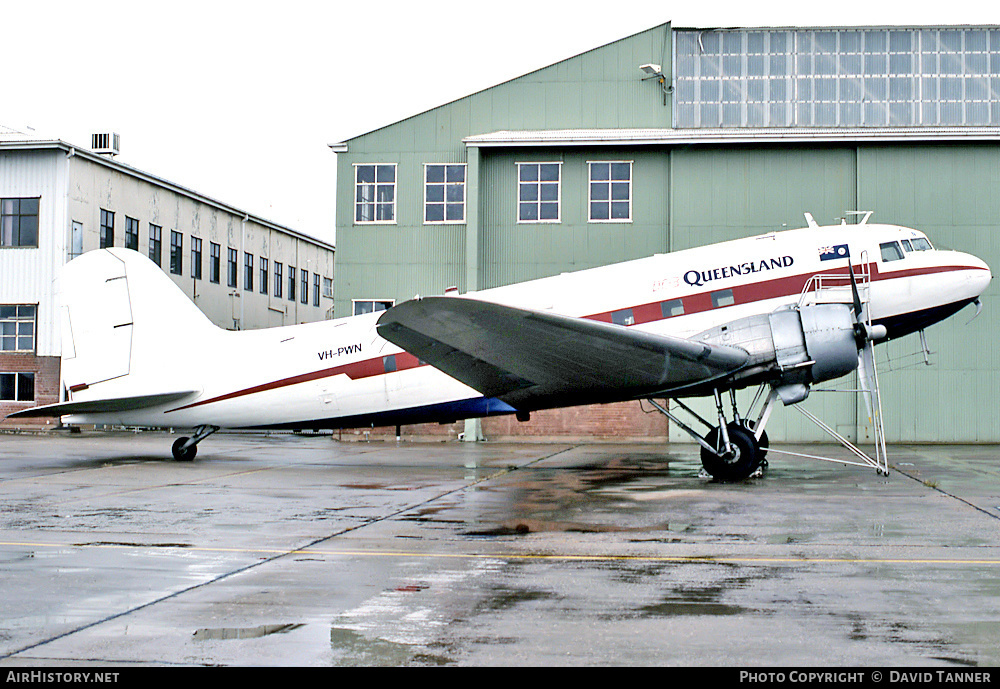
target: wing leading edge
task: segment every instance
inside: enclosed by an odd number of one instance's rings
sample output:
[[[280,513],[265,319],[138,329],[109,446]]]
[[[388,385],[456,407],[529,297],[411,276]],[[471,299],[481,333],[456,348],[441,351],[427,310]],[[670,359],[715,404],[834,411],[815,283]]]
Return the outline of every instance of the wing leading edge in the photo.
[[[384,312],[376,325],[380,336],[489,397],[496,397],[520,410],[528,411],[544,408],[635,399],[700,384],[732,373],[745,365],[750,355],[744,350],[644,332],[612,324],[501,305],[463,297],[431,297],[407,301]]]

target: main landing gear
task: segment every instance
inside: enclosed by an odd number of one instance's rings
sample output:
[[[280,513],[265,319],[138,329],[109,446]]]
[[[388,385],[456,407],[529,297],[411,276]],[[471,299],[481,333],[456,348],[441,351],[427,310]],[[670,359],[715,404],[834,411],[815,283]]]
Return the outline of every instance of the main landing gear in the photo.
[[[174,441],[172,448],[172,453],[175,460],[180,461],[192,461],[195,457],[197,453],[197,444],[213,433],[219,430],[220,427],[204,425],[196,428],[195,433],[193,437],[181,437]]]
[[[704,470],[717,480],[726,482],[739,481],[762,474],[767,465],[766,456],[770,445],[764,427],[778,394],[772,390],[756,420],[741,419],[736,404],[735,391],[730,391],[733,414],[733,421],[727,421],[720,393],[716,388],[714,392],[719,424],[714,426],[678,400],[673,400],[676,404],[708,429],[707,433],[703,436],[682,421],[665,407],[652,400],[648,400],[653,406],[691,436],[701,447],[701,459]],[[763,393],[762,385],[750,408],[754,407]]]

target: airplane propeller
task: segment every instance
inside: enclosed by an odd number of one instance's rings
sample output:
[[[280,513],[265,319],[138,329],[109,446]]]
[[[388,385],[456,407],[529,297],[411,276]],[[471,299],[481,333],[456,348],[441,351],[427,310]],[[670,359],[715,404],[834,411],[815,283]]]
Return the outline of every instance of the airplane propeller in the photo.
[[[873,343],[876,340],[882,339],[888,334],[884,325],[871,325],[869,321],[870,314],[865,315],[853,267],[849,259],[848,264],[852,296],[852,311],[855,321],[854,325],[855,337],[858,347],[858,373],[859,385],[865,400],[869,420],[875,432],[876,460],[879,465],[879,470],[887,474],[888,470],[885,446],[885,439],[881,400]]]

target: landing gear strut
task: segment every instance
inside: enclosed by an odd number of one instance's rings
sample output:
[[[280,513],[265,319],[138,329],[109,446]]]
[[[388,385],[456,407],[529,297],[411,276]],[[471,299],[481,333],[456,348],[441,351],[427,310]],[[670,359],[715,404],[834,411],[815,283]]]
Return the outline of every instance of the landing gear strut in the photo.
[[[219,430],[220,427],[204,425],[196,428],[194,437],[182,437],[175,440],[172,446],[172,454],[176,461],[192,461],[195,457],[197,453],[197,444],[210,435]]]
[[[777,396],[772,390],[755,422],[741,418],[736,405],[735,391],[730,391],[734,419],[727,422],[720,393],[716,388],[714,392],[719,424],[714,426],[678,400],[673,400],[676,404],[708,429],[706,434],[702,436],[683,422],[665,407],[650,399],[651,404],[701,445],[701,458],[704,470],[718,481],[740,481],[760,474],[767,465],[766,459],[769,443],[764,427]],[[750,408],[756,405],[765,389],[762,385]]]

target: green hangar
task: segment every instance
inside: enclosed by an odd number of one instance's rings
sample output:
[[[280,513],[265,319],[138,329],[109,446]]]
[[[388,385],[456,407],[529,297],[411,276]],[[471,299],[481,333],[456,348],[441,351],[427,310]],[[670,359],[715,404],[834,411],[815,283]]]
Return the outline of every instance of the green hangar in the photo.
[[[856,212],[873,211],[872,220],[924,230],[937,246],[972,252],[997,269],[1000,258],[1000,26],[682,29],[668,22],[330,147],[337,153],[337,316],[377,310],[418,295],[472,291],[806,224],[804,212],[823,224],[858,222]],[[1000,330],[993,284],[984,296],[981,316],[969,309],[926,332],[927,348],[917,335],[877,348],[887,435],[890,442],[1000,442],[1000,418],[994,409],[1000,382]],[[514,435],[661,440],[671,436],[664,418],[637,402],[539,413],[524,425],[506,417],[482,421],[486,437]],[[845,436],[863,442],[871,436],[864,403],[856,394],[813,394],[804,404]],[[812,442],[827,437],[791,409],[782,409],[770,422],[771,439]]]

